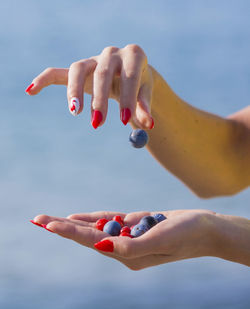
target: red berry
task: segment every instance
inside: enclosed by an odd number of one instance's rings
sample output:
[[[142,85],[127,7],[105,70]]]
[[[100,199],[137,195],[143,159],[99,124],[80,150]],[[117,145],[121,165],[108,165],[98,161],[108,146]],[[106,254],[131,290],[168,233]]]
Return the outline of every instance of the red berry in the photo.
[[[124,222],[122,218],[120,217],[122,216],[116,215],[118,216],[114,216],[112,220],[115,221],[117,221],[122,227],[124,224]]]
[[[125,232],[130,234],[131,231],[129,227],[128,226],[124,226],[123,228],[122,226],[121,232],[119,233],[121,233]]]
[[[120,235],[120,236],[124,236],[128,237],[133,238],[132,234],[131,236],[130,233],[124,232],[123,231]]]
[[[109,221],[107,219],[103,218],[102,218],[96,221],[96,228],[99,230],[103,231],[104,225]]]

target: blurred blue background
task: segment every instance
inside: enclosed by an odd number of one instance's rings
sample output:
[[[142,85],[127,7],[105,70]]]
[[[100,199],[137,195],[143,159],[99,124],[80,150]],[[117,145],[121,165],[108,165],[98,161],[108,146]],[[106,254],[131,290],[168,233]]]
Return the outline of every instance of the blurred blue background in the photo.
[[[204,258],[167,264],[133,273],[119,263],[70,241],[49,233],[29,223],[29,219],[40,213],[62,216],[72,213],[102,210],[116,210],[121,211],[202,208],[228,214],[250,217],[250,191],[246,190],[234,197],[201,200],[195,196],[180,182],[162,168],[145,150],[135,150],[129,145],[128,138],[131,129],[122,125],[119,119],[118,105],[111,101],[106,125],[96,131],[90,126],[90,97],[86,96],[85,111],[76,119],[68,112],[65,87],[54,86],[44,90],[39,96],[30,97],[23,93],[34,77],[47,67],[68,67],[73,61],[99,54],[104,47],[112,45],[122,47],[129,43],[137,43],[145,50],[150,63],[163,75],[174,90],[183,98],[195,106],[223,116],[227,115],[249,104],[250,92],[250,1],[184,1],[143,0],[111,1],[56,0],[52,1],[9,0],[0,2],[0,35],[1,53],[0,88],[1,97],[0,116],[0,200],[1,210],[0,241],[0,308],[8,309],[51,308],[55,309],[102,308],[201,308],[250,308],[250,270],[244,266],[212,258]]]

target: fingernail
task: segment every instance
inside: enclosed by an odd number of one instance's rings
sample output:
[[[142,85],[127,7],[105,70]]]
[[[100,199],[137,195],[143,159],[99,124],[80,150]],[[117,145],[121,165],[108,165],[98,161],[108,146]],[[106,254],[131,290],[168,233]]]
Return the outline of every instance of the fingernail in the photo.
[[[108,252],[113,252],[114,250],[114,246],[112,241],[108,240],[105,240],[101,241],[97,243],[94,244],[95,248],[101,251]]]
[[[93,125],[94,129],[98,129],[97,128],[100,124],[102,121],[103,117],[101,112],[97,110],[94,110],[92,114],[92,127]]]
[[[42,227],[46,229],[48,231],[54,233],[52,230],[48,229],[46,224],[42,224]]]
[[[28,93],[34,85],[34,83],[31,84],[26,88],[25,92]]]
[[[71,99],[69,109],[71,114],[74,116],[76,116],[77,115],[80,108],[80,103],[78,98],[74,97],[72,98]]]
[[[131,117],[131,112],[129,108],[123,108],[121,111],[120,116],[121,120],[125,126],[126,125],[127,125],[128,122]]]
[[[42,224],[40,224],[34,221],[35,220],[30,220],[31,224],[32,222],[33,224],[38,226],[43,227]]]
[[[150,129],[153,129],[154,127],[154,121],[152,117],[151,119],[152,121]]]

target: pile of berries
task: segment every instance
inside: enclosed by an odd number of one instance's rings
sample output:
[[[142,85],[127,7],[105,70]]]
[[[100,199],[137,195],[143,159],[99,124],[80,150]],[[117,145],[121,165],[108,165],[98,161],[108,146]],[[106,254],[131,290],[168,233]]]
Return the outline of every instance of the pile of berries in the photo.
[[[126,236],[131,238],[136,237],[138,237],[142,235],[158,223],[166,219],[166,217],[162,214],[158,213],[151,216],[144,216],[137,225],[132,226],[131,228],[127,226],[124,225],[123,219],[119,216],[114,216],[112,220],[108,221],[107,219],[103,218],[100,219],[96,221],[96,228],[111,235],[112,236]]]

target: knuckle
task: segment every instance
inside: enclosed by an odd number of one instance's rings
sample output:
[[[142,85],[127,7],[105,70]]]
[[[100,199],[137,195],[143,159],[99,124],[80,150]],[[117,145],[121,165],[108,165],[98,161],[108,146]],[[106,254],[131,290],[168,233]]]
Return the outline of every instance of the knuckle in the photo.
[[[54,74],[56,70],[57,69],[53,67],[49,67],[45,69],[44,72],[50,75],[50,74]]]
[[[129,259],[133,258],[134,255],[133,252],[131,245],[129,243],[125,243],[125,245],[124,243],[121,249],[121,256],[125,257],[123,258],[127,258]]]
[[[124,262],[123,262],[125,266],[127,266],[130,270],[134,271],[138,271],[144,268],[140,265],[141,264],[135,261],[126,261]]]
[[[110,73],[110,71],[109,67],[99,67],[101,66],[97,67],[95,71],[95,75],[99,78],[103,78],[107,77]]]
[[[134,271],[138,271],[142,269],[143,268],[136,264],[130,264],[132,265],[127,265],[130,270]]]
[[[73,62],[70,66],[70,69],[76,69],[80,68],[81,69],[85,67],[85,61],[75,61],[77,62]]]
[[[145,54],[143,50],[139,45],[135,44],[129,44],[125,46],[125,49],[135,54],[139,54],[144,56]]]
[[[132,81],[136,81],[137,80],[139,76],[137,71],[133,70],[127,70],[126,74],[126,78],[132,80]]]
[[[111,55],[119,50],[120,49],[114,46],[107,46],[109,47],[105,47],[102,52],[104,54],[106,54]]]
[[[66,218],[70,220],[75,220],[73,219],[77,220],[78,217],[76,216],[78,215],[70,214],[72,215],[68,215]]]

